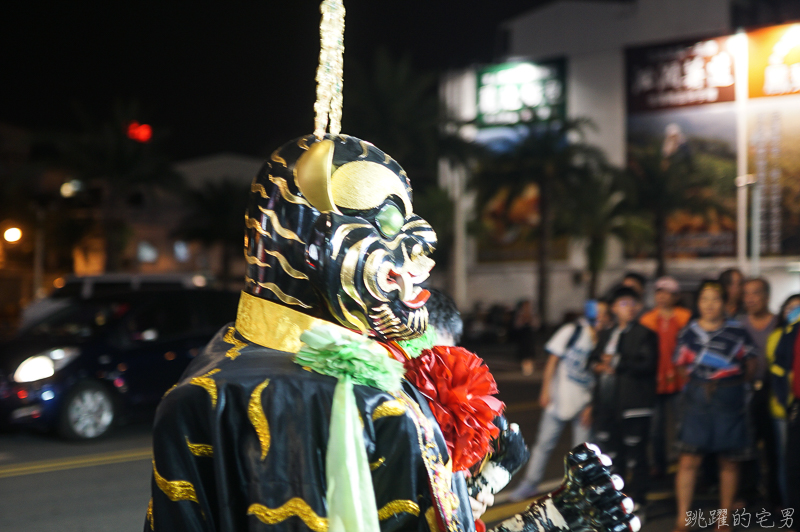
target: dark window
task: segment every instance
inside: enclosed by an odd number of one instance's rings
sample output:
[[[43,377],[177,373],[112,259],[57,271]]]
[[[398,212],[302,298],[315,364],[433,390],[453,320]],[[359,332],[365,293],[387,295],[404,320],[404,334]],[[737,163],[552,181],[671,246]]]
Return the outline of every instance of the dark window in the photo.
[[[240,293],[220,293],[215,295],[213,303],[209,308],[209,322],[216,328],[230,322],[235,321],[239,300]]]
[[[91,297],[94,297],[110,295],[123,293],[131,291],[131,284],[128,280],[127,282],[95,282],[92,287]]]
[[[90,336],[110,323],[125,316],[131,307],[127,301],[87,301],[78,303],[69,306],[46,317],[29,329],[28,333],[34,335],[71,336],[86,337]]]
[[[64,298],[81,297],[82,293],[83,283],[82,281],[76,282],[68,282],[61,288],[57,289],[52,293],[50,297],[55,298]]]
[[[168,290],[174,290],[183,288],[183,284],[178,281],[171,281],[167,282],[143,282],[139,285],[139,289],[143,291]]]
[[[157,341],[166,340],[188,335],[199,329],[200,325],[196,309],[189,305],[185,295],[171,293],[162,295],[168,297],[155,297],[145,305],[127,322],[126,326],[130,339],[134,341]]]
[[[205,329],[211,332],[216,332],[219,328],[228,323],[235,321],[239,298],[239,293],[235,292],[224,292],[198,291],[191,294],[192,301],[196,302],[195,305],[205,317]]]
[[[127,202],[129,206],[137,208],[142,208],[145,203],[145,196],[141,191],[137,191],[130,194],[127,199]]]

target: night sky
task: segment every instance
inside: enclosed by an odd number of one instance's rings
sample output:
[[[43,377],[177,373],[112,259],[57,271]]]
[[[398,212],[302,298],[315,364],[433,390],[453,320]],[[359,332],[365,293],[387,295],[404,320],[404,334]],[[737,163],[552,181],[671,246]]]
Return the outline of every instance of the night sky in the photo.
[[[0,20],[0,122],[33,130],[76,129],[82,112],[98,122],[109,119],[115,100],[141,103],[141,120],[169,133],[164,148],[176,160],[224,151],[261,155],[289,139],[313,130],[314,79],[319,49],[319,0],[307,0],[187,3],[164,0],[160,2],[14,2],[5,4]],[[497,59],[497,23],[545,2],[547,0],[402,0],[344,0],[347,11],[345,37],[345,106],[347,106],[347,73],[349,61],[368,64],[376,47],[385,45],[393,54],[411,53],[416,68],[434,71]]]

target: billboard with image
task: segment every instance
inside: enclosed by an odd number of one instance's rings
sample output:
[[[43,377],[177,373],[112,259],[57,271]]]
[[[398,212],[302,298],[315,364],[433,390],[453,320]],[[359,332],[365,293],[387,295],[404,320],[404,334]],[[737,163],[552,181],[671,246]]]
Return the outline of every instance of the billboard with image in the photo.
[[[749,172],[755,174],[762,192],[762,200],[760,208],[761,228],[760,242],[762,255],[800,255],[800,24],[789,24],[755,31],[748,34],[749,50],[748,153]]]
[[[475,141],[496,154],[510,154],[531,132],[531,122],[563,119],[566,115],[566,62],[563,58],[545,61],[517,61],[485,66],[477,71]],[[485,197],[480,198],[481,204],[476,222],[478,255],[478,262],[498,262],[532,260],[537,257],[540,216],[540,193],[538,184],[531,182],[498,187]],[[559,237],[552,245],[552,258],[565,259],[567,254],[567,240]]]
[[[736,161],[736,124],[734,56],[729,36],[702,40],[633,48],[626,51],[627,132],[628,165],[639,170],[642,179],[669,180],[677,187],[686,182],[690,200],[685,208],[678,209],[667,218],[666,253],[671,257],[711,257],[735,255]],[[627,250],[629,256],[647,255],[654,250],[632,247]]]

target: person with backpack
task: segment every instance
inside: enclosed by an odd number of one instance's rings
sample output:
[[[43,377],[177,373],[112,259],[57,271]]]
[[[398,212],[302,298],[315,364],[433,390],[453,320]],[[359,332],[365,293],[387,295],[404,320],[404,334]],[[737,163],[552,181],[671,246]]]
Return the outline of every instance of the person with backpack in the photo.
[[[599,335],[596,346],[589,359],[589,367],[595,372],[597,380],[591,410],[595,441],[605,453],[613,459],[615,472],[624,478],[631,477],[627,484],[627,493],[635,503],[634,513],[642,519],[648,481],[647,448],[651,419],[656,400],[656,379],[659,353],[657,334],[637,321],[642,307],[640,294],[630,287],[622,286],[612,294],[610,308],[616,322],[614,327],[604,331]]]
[[[522,481],[507,498],[512,501],[523,500],[539,493],[538,487],[542,480],[549,457],[566,425],[571,422],[573,444],[577,445],[588,440],[590,436],[590,423],[587,410],[591,402],[594,377],[587,367],[587,360],[595,345],[597,333],[609,324],[608,306],[605,302],[591,300],[586,303],[584,316],[562,326],[546,344],[545,349],[549,356],[545,370],[539,400],[543,411],[539,426],[537,440],[532,449],[530,458]]]

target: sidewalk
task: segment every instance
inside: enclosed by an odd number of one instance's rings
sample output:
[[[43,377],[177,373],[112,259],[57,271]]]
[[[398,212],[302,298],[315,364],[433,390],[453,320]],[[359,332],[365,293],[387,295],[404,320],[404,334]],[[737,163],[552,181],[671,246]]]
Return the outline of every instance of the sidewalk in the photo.
[[[647,516],[641,532],[670,532],[675,529],[676,513],[673,485],[674,477],[670,475],[663,480],[655,482],[653,488],[648,494]],[[797,531],[800,516],[794,514],[787,516],[769,514],[762,506],[754,505],[727,516],[727,523],[733,526],[734,530],[765,531],[788,530],[790,520]],[[718,496],[715,490],[704,490],[696,494],[694,507],[691,516],[693,530],[701,531],[715,529],[709,523],[713,511],[717,511]],[[535,499],[512,503],[503,503],[504,496],[511,490],[497,494],[497,503],[484,514],[483,519],[489,528],[522,511]],[[542,483],[540,487],[545,493],[558,487],[562,481],[559,477]],[[758,519],[762,519],[762,525],[758,524]]]

